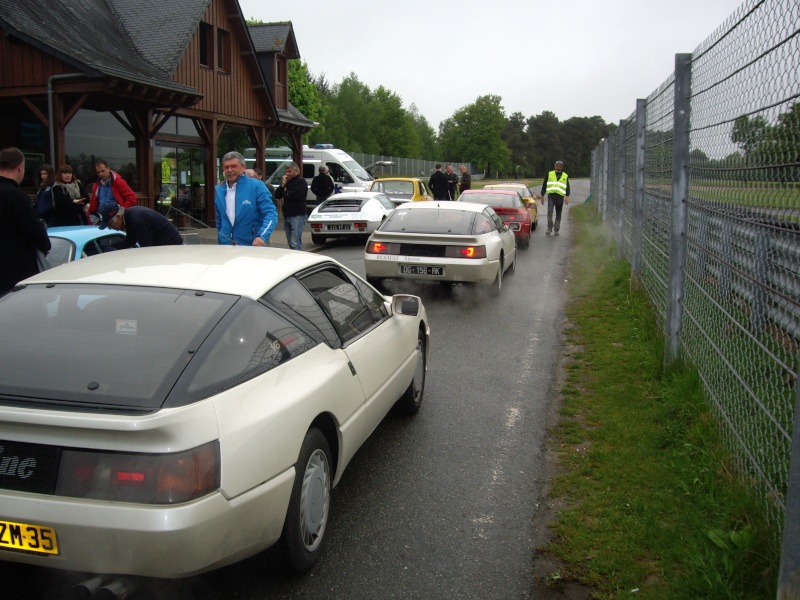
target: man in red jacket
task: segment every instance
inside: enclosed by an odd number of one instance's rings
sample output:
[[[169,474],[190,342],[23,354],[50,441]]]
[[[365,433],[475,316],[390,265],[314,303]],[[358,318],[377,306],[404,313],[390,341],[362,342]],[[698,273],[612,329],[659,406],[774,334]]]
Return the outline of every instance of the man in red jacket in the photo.
[[[92,224],[98,224],[100,220],[98,215],[104,207],[109,207],[113,205],[119,205],[126,208],[137,205],[137,201],[135,193],[118,173],[111,170],[107,162],[103,159],[98,159],[95,164],[98,179],[93,185],[91,198],[89,206],[89,213]]]

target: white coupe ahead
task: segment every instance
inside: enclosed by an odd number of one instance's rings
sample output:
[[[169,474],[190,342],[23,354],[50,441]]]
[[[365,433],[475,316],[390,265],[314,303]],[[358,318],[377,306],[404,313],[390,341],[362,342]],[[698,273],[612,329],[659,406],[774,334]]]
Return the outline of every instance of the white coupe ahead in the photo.
[[[387,279],[413,280],[448,284],[465,282],[489,285],[491,295],[499,295],[503,284],[504,274],[515,273],[517,256],[515,235],[490,206],[478,203],[443,201],[407,203],[398,208],[367,241],[364,257],[367,280],[380,290]]]
[[[308,223],[312,233],[312,243],[317,244],[324,244],[328,238],[351,238],[358,236],[365,239],[370,234],[375,231],[394,209],[395,205],[386,194],[378,192],[354,192],[350,193],[335,194],[314,208],[308,219]]]

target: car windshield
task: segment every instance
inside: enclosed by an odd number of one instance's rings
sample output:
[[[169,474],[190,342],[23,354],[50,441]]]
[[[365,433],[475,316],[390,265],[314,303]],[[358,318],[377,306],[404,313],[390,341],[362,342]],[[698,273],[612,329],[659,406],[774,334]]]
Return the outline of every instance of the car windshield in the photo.
[[[463,235],[471,234],[476,213],[472,211],[426,209],[411,208],[407,209],[397,209],[387,219],[380,228],[381,231],[411,233],[433,233]]]
[[[404,196],[411,197],[414,192],[414,182],[410,181],[377,181],[373,183],[371,190],[376,191],[380,191],[390,196]]]
[[[210,331],[237,300],[237,296],[170,289],[80,284],[29,285],[0,299],[0,403],[10,403],[37,400],[84,410],[97,410],[97,406],[118,411],[154,411],[161,406],[180,375]]]
[[[494,186],[490,185],[487,186],[483,189],[496,189],[500,190],[507,189],[505,190],[512,189],[520,193],[521,196],[526,197],[531,195],[530,189],[526,187],[522,184],[499,184]]]
[[[477,194],[464,194],[459,197],[459,201],[486,204],[493,207],[512,208],[520,207],[515,201],[515,196],[510,194],[501,194],[479,193]]]

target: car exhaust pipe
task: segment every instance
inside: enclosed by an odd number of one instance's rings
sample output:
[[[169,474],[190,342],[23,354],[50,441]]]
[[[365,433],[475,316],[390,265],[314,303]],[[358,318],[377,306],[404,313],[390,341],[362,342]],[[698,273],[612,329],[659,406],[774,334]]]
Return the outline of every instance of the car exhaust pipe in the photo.
[[[451,285],[452,289],[459,289],[463,287],[463,283],[461,282],[453,282]]]
[[[138,590],[139,586],[134,580],[127,578],[121,578],[97,589],[92,596],[92,600],[127,600],[132,597],[134,593]]]
[[[96,576],[73,586],[62,595],[63,600],[91,600],[92,594],[102,586],[103,582],[103,578],[99,576]]]

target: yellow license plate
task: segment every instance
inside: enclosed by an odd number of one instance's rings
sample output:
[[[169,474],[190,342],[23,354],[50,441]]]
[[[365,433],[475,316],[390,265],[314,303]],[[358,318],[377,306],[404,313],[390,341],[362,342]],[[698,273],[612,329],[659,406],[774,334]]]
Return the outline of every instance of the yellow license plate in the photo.
[[[0,521],[0,549],[19,550],[36,553],[58,555],[58,550],[56,530],[42,526],[4,521]]]

